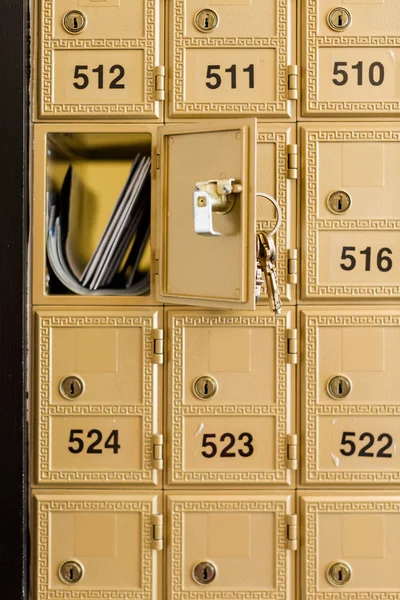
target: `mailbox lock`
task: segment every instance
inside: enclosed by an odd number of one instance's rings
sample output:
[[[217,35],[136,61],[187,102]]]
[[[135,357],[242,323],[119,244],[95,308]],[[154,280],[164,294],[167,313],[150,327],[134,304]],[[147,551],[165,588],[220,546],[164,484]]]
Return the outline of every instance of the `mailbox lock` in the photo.
[[[346,377],[342,375],[336,375],[329,379],[327,386],[327,390],[330,396],[335,399],[342,399],[346,397],[350,393],[351,389],[351,381]]]
[[[330,211],[336,214],[340,214],[346,212],[350,208],[352,201],[350,195],[346,192],[341,190],[339,191],[332,192],[329,196],[327,200],[327,204]]]
[[[63,396],[68,399],[75,399],[82,395],[84,391],[84,383],[79,377],[75,376],[67,376],[61,381],[60,386],[60,391]]]
[[[233,179],[229,178],[221,180],[212,180],[200,182],[196,182],[195,189],[193,193],[194,221],[195,232],[200,235],[209,236],[219,236],[222,234],[214,230],[213,223],[213,212],[223,215],[229,213],[232,209],[235,203],[236,195],[241,193],[243,189],[242,185]]]
[[[194,22],[197,29],[202,32],[209,32],[214,30],[218,26],[219,22],[219,18],[216,12],[210,9],[202,9],[195,15]]]
[[[65,30],[69,33],[74,34],[78,34],[84,30],[87,25],[87,19],[86,15],[82,12],[78,10],[73,10],[68,12],[64,15],[62,23]]]
[[[193,388],[195,395],[201,399],[208,399],[212,397],[217,392],[218,388],[218,383],[213,377],[208,375],[209,376],[202,376],[196,379],[194,383]]]
[[[330,584],[336,586],[340,586],[344,585],[349,582],[351,578],[352,572],[350,565],[344,562],[336,562],[331,564],[328,568],[327,574],[327,578]]]
[[[330,28],[336,31],[341,31],[347,29],[351,24],[352,19],[351,14],[349,10],[344,8],[333,8],[329,13],[327,18],[328,24]]]
[[[211,583],[215,579],[217,572],[215,565],[210,562],[203,561],[196,564],[193,571],[193,575],[195,582],[204,585]]]
[[[75,561],[67,561],[62,564],[59,569],[59,576],[61,580],[65,583],[70,584],[74,584],[78,582],[82,579],[83,575],[83,566],[79,563]]]

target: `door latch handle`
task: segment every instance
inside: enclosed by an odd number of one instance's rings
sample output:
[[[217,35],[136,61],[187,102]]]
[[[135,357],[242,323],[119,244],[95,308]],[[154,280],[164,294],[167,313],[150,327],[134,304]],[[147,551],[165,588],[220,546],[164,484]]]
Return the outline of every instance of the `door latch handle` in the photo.
[[[235,195],[241,192],[243,188],[240,184],[236,183],[234,179],[226,179],[224,180],[213,180],[196,183],[196,189],[193,193],[194,221],[195,232],[200,235],[211,236],[221,236],[220,232],[215,231],[213,224],[213,212],[220,214],[226,214],[231,211],[235,203],[236,197]]]

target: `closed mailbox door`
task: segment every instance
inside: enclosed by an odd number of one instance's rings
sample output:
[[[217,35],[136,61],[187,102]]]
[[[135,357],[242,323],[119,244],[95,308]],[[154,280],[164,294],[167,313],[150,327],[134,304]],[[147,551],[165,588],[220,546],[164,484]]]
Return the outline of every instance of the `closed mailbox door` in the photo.
[[[256,119],[247,119],[169,126],[159,129],[158,208],[157,214],[156,285],[158,299],[163,302],[204,306],[249,309],[255,309],[256,237],[255,203],[256,199]]]
[[[377,485],[398,485],[400,480],[400,457],[399,453],[400,419],[398,354],[400,345],[400,311],[396,309],[384,310],[378,307],[363,309],[353,306],[345,309],[331,308],[322,310],[307,308],[300,311],[301,332],[304,351],[301,369],[302,430],[307,432],[302,441],[302,482],[306,484]]]
[[[286,119],[294,117],[297,94],[297,71],[295,66],[296,30],[295,12],[296,0],[232,0],[228,1],[172,0],[167,3],[169,8],[168,41],[169,49],[168,70],[169,86],[168,115],[173,118],[203,118],[229,116],[252,115],[262,118]]]
[[[158,470],[163,466],[154,459],[154,444],[160,444],[161,408],[159,401],[160,356],[155,354],[155,338],[162,312],[154,309],[126,310],[77,310],[64,308],[59,310],[40,310],[36,313],[37,345],[36,361],[37,373],[35,405],[37,426],[36,477],[38,483],[75,484],[128,484],[153,486],[160,483]]]
[[[162,119],[163,81],[163,2],[159,0],[40,0],[37,4],[37,16],[39,35],[39,60],[36,67],[38,86],[38,116],[45,119],[76,118],[97,119],[124,118],[155,121]]]
[[[294,506],[294,499],[291,495],[267,493],[240,494],[232,492],[228,494],[200,494],[193,495],[167,494],[168,543],[167,554],[167,599],[176,600],[192,597],[216,600],[223,598],[239,599],[244,597],[251,599],[291,600],[294,596],[294,567],[293,552],[290,548],[295,549],[296,540],[288,540],[287,531],[295,533],[296,527],[288,528]]]
[[[302,126],[302,157],[305,176],[302,185],[302,298],[317,300],[332,299],[337,300],[395,300],[400,298],[400,235],[398,207],[398,192],[400,184],[400,128],[398,124],[352,124],[345,125],[315,125],[309,124]]]
[[[361,117],[400,116],[400,82],[399,78],[400,58],[400,41],[398,35],[400,24],[398,0],[350,0],[336,3],[329,0],[301,0],[302,26],[302,69],[305,74],[302,107],[303,116]]]
[[[269,311],[260,309],[253,313],[234,313],[177,309],[166,309],[168,326],[168,408],[169,456],[168,483],[172,485],[206,486],[253,485],[277,485],[286,486],[294,483],[296,440],[294,434],[295,413],[294,392],[296,354],[288,354],[288,339],[295,334],[295,316],[292,310],[285,310],[278,318]]]
[[[35,544],[32,549],[35,557],[34,598],[39,600],[83,598],[159,600],[162,596],[161,578],[162,574],[162,540],[154,540],[154,523],[162,523],[162,494],[134,492],[50,492],[45,490],[34,492]]]
[[[339,597],[344,600],[359,598],[370,600],[378,598],[397,598],[400,594],[400,586],[398,574],[400,525],[400,498],[399,494],[381,493],[355,493],[332,492],[328,496],[320,493],[304,492],[300,495],[301,517],[301,600],[333,600]]]

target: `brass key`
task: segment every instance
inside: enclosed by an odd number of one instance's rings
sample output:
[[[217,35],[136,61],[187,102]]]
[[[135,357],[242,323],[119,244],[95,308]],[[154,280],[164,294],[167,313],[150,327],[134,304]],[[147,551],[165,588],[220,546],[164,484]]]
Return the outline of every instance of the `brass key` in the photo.
[[[257,258],[265,277],[267,292],[271,310],[277,314],[280,314],[282,306],[279,290],[277,277],[277,273],[275,265],[276,257],[276,249],[275,244],[271,235],[262,232],[257,235]]]

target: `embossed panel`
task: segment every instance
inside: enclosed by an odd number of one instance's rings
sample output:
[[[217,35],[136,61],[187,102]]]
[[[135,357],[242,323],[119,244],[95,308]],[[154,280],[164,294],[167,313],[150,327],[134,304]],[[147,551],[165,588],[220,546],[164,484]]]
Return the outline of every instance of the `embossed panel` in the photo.
[[[161,78],[156,81],[156,67],[163,65],[163,3],[159,0],[125,0],[96,2],[92,0],[41,0],[38,4],[37,14],[40,50],[40,59],[36,71],[39,91],[38,116],[44,118],[125,118],[147,120],[157,120],[162,118],[161,101],[163,95]],[[86,27],[79,33],[71,33],[62,26],[65,15],[74,10],[83,13],[87,21]]]
[[[159,397],[158,383],[160,366],[154,364],[154,343],[153,332],[162,316],[161,311],[152,309],[128,310],[81,310],[64,308],[59,310],[41,310],[36,313],[37,345],[36,361],[37,373],[35,400],[37,425],[36,476],[38,483],[77,484],[139,484],[151,486],[159,483],[159,475],[153,466],[152,434],[160,432]],[[78,384],[64,379],[71,376],[78,377],[83,385],[83,392],[75,397],[68,397],[71,391],[76,394]]]
[[[161,598],[162,553],[153,549],[153,515],[162,512],[162,501],[161,494],[133,492],[63,492],[35,491],[34,497],[35,531],[33,543],[35,559],[34,596],[35,600],[70,600],[77,599],[154,600]],[[83,569],[83,575],[79,581],[72,583],[63,581],[60,576],[60,569],[64,562],[76,562]]]
[[[173,118],[203,118],[221,116],[240,116],[253,114],[260,118],[293,118],[295,101],[289,98],[294,97],[288,88],[288,66],[295,64],[296,31],[295,16],[296,0],[253,0],[249,2],[202,2],[198,0],[172,0],[167,3],[169,7],[168,41],[169,49],[169,116]],[[218,25],[214,30],[201,31],[196,26],[196,15],[206,8],[217,14]]]
[[[167,563],[167,600],[187,600],[192,597],[201,600],[232,600],[243,598],[250,600],[291,600],[294,596],[294,566],[293,553],[287,550],[287,516],[294,510],[294,499],[290,495],[263,493],[241,494],[232,492],[228,494],[209,494],[199,493],[195,495],[167,494],[167,503],[169,530],[169,539]],[[196,565],[203,561],[211,562],[216,571],[216,578],[206,585],[196,582],[194,572]]]
[[[302,482],[307,484],[376,485],[400,485],[400,458],[399,451],[400,429],[400,404],[399,399],[400,375],[398,365],[398,357],[400,345],[400,311],[396,309],[385,310],[379,307],[361,309],[354,306],[346,308],[313,309],[307,308],[300,311],[302,344],[301,379],[302,431],[308,432],[302,439]],[[332,382],[333,377],[339,378]]]
[[[400,126],[394,123],[386,124],[361,124],[350,123],[346,126],[334,124],[315,125],[308,124],[301,127],[303,179],[302,184],[302,297],[318,300],[333,299],[395,300],[400,298],[400,224],[398,206],[398,192],[400,184]]]
[[[302,492],[300,498],[302,531],[301,568],[301,600],[383,600],[398,600],[400,596],[400,587],[398,575],[400,524],[400,496],[383,492],[373,494],[365,492],[357,492],[345,494],[341,492],[332,492],[325,496],[318,492]],[[338,562],[346,565],[350,572],[350,579],[345,583],[342,569],[342,583],[339,576],[339,585],[331,584],[328,578],[330,567]]]
[[[305,116],[359,117],[400,116],[400,18],[398,0],[386,0],[334,2],[330,0],[301,0],[302,26],[302,68],[304,75],[302,101],[302,113]],[[351,25],[338,31],[328,25],[329,12],[337,5],[350,13]],[[347,16],[342,17],[341,24],[347,23]]]
[[[275,317],[268,311],[259,309],[256,313],[230,313],[176,309],[167,309],[168,335],[168,406],[169,456],[168,483],[174,485],[208,486],[217,485],[289,485],[293,483],[293,473],[287,461],[287,434],[294,433],[294,378],[295,366],[287,364],[287,327],[293,327],[295,316],[291,310],[284,310],[281,316]],[[214,381],[215,393],[207,399],[201,397],[202,388],[196,382],[202,375],[212,378],[204,390],[211,394]]]
[[[296,302],[296,285],[297,277],[288,274],[288,251],[296,248],[297,241],[296,230],[296,216],[297,212],[296,199],[296,180],[288,178],[288,145],[296,143],[296,133],[295,126],[279,125],[263,123],[258,123],[257,150],[257,192],[263,192],[271,195],[277,200],[282,212],[282,223],[275,237],[275,241],[277,249],[277,267],[281,298],[290,302]],[[274,206],[269,200],[259,196],[256,200],[257,230],[271,232],[276,225],[276,212]],[[268,302],[264,285],[263,287],[262,301]]]

